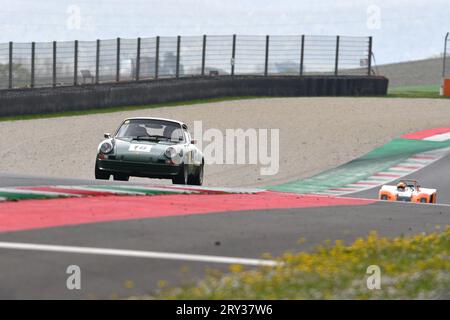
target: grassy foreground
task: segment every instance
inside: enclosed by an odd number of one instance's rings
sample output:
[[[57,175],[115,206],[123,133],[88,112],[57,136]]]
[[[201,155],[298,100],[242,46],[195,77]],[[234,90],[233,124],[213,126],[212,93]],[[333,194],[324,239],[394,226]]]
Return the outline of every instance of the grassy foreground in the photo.
[[[427,85],[407,86],[403,86],[389,87],[388,92],[388,97],[409,98],[429,98],[448,99],[448,97],[444,97],[440,95],[440,84],[436,84],[432,85]]]
[[[251,270],[245,270],[239,265],[230,266],[230,274],[221,274],[217,272],[210,272],[202,281],[195,285],[176,288],[166,288],[162,281],[160,293],[154,298],[159,299],[431,299],[450,292],[450,226],[443,230],[427,234],[423,233],[414,236],[391,238],[379,237],[374,231],[366,238],[360,238],[350,245],[345,245],[339,240],[332,244],[326,242],[310,253],[286,253],[277,259],[281,264],[276,267],[262,267]],[[381,271],[381,289],[368,290],[367,281],[372,274],[368,274],[366,269],[371,265],[378,265]]]

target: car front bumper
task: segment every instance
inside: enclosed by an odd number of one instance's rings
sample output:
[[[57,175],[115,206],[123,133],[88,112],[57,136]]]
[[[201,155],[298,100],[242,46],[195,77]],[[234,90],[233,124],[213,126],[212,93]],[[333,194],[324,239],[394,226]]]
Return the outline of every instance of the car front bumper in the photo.
[[[134,162],[117,160],[97,159],[96,165],[99,170],[104,171],[111,172],[112,174],[116,173],[125,174],[131,176],[141,177],[158,178],[171,178],[179,174],[181,169],[180,165],[169,164],[159,163],[152,163]]]

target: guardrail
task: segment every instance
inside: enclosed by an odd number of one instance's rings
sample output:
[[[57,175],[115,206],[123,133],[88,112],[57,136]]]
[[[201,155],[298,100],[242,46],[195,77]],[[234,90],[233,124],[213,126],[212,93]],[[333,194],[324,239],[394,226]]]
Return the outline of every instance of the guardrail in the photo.
[[[372,37],[324,36],[299,35],[293,36],[279,35],[275,36],[223,35],[204,36],[186,36],[127,39],[120,38],[108,40],[17,43],[12,42],[0,44],[0,89],[70,86],[157,79],[162,78],[177,78],[194,76],[243,75],[279,76],[284,75],[327,75],[331,76],[344,75],[371,75]]]

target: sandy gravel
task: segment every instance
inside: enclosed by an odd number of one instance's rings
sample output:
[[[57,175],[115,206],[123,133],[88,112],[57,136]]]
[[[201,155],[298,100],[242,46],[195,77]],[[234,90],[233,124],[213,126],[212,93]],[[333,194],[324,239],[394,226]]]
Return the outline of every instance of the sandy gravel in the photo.
[[[188,106],[170,107],[84,116],[7,122],[0,122],[0,172],[16,173],[35,175],[93,179],[96,149],[104,132],[113,132],[124,118],[134,116],[152,116],[179,119],[191,125],[196,120],[202,120],[204,129],[217,128],[223,131],[227,128],[280,128],[280,170],[275,176],[261,176],[257,165],[210,165],[206,167],[205,184],[213,186],[262,186],[290,181],[311,175],[346,162],[367,152],[402,134],[428,128],[443,126],[450,126],[450,101],[437,99],[342,98],[278,98],[233,101]],[[132,181],[151,181],[133,178]],[[162,183],[158,180],[151,180],[155,183]]]

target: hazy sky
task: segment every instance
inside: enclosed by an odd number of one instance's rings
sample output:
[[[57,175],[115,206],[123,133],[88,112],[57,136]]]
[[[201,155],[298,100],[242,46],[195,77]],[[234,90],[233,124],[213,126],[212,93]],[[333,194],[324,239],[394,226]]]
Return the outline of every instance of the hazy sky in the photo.
[[[439,54],[443,49],[443,39],[446,32],[450,30],[450,0],[318,0],[313,1],[291,0],[128,0],[0,0],[0,42],[14,41],[18,42],[62,40],[87,40],[122,37],[129,38],[162,35],[239,34],[277,34],[370,35],[374,36],[374,52],[378,64],[382,63],[424,58]]]

